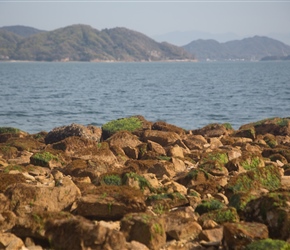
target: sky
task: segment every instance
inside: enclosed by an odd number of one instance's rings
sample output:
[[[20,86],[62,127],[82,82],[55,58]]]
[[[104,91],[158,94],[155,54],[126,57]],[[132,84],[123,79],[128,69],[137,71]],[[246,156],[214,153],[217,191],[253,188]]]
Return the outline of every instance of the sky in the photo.
[[[188,31],[195,30],[217,34],[232,32],[242,37],[247,37],[255,35],[267,35],[276,33],[282,35],[288,36],[290,42],[290,0],[275,0],[271,1],[249,0],[234,0],[230,1],[226,0],[221,1],[215,0],[210,1],[204,0],[197,1],[183,0],[169,1],[157,0],[126,0],[128,1],[117,0],[113,1],[109,0],[105,1],[89,0],[78,1],[60,0],[0,0],[0,26],[21,25],[30,26],[38,29],[47,30],[52,30],[74,24],[86,24],[90,25],[94,28],[101,30],[106,28],[123,27],[137,31],[149,36],[159,35],[175,31]]]

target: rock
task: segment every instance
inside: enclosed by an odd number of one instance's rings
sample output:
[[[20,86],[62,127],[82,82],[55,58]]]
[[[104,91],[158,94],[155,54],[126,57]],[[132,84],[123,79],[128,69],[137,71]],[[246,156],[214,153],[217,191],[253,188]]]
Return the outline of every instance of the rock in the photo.
[[[248,202],[244,210],[245,212],[245,216],[246,220],[251,221],[256,221],[264,224],[268,226],[269,230],[269,236],[272,238],[287,240],[290,236],[289,230],[288,230],[290,223],[289,208],[290,210],[290,197],[289,192],[281,192],[275,191],[277,192],[271,192],[261,197],[252,200]]]
[[[223,227],[217,227],[215,228],[208,229],[204,229],[200,232],[199,237],[199,239],[207,242],[207,245],[209,245],[209,243],[212,243],[212,245],[217,245],[217,246],[221,245],[224,234],[223,236]]]
[[[22,250],[24,248],[24,244],[22,240],[14,235],[10,233],[4,233],[0,232],[0,249],[11,250]]]
[[[11,209],[18,215],[23,215],[36,212],[47,211],[61,211],[68,207],[79,197],[81,193],[77,186],[73,183],[69,177],[63,177],[61,185],[54,187],[41,187],[33,185],[23,183],[19,183],[12,185],[5,191],[5,195],[10,199],[11,203]]]
[[[127,241],[136,241],[140,242],[145,245],[150,249],[155,250],[160,249],[161,246],[164,245],[166,241],[166,237],[164,225],[164,219],[161,217],[157,217],[147,213],[131,213],[133,214],[128,214],[121,220],[121,224],[120,228],[121,232],[123,232],[125,236]]]
[[[94,249],[98,250],[105,249],[112,249],[121,250],[126,249],[126,242],[125,238],[122,233],[110,229],[99,224],[96,225],[92,222],[81,217],[77,216],[72,218],[62,219],[57,219],[48,221],[46,225],[46,236],[53,247],[60,249]],[[68,239],[70,240],[63,240]]]
[[[148,140],[153,141],[159,144],[164,147],[172,145],[178,140],[181,140],[181,138],[178,134],[174,132],[170,132],[153,130],[145,130],[143,136],[143,141],[145,141],[147,142]]]
[[[158,155],[162,156],[166,156],[166,152],[164,148],[159,144],[153,141],[148,140],[147,142],[148,146],[148,150],[152,151]]]
[[[0,192],[5,192],[5,191],[9,186],[14,184],[17,183],[25,183],[26,181],[25,177],[21,174],[14,174],[0,173]]]
[[[205,137],[218,137],[232,133],[232,129],[230,125],[228,124],[218,124],[214,123],[216,124],[210,124],[200,129],[193,130],[191,131],[193,135],[201,135]]]
[[[63,139],[63,140],[56,142],[51,145],[52,148],[56,150],[60,150],[64,152],[70,156],[79,157],[86,155],[90,155],[97,151],[98,143],[95,141],[87,138],[76,136],[72,136],[68,137]]]
[[[116,133],[108,139],[107,140],[108,143],[110,147],[115,146],[119,147],[123,149],[129,147],[134,148],[141,144],[142,143],[138,138],[137,136],[132,134],[127,131],[121,131]]]
[[[184,144],[191,150],[197,149],[200,150],[204,148],[204,145],[208,143],[206,139],[201,135],[189,135],[183,139]]]
[[[164,186],[166,189],[168,193],[172,193],[177,192],[183,195],[186,195],[187,193],[187,188],[180,184],[174,181],[171,181],[166,183],[165,182]]]
[[[172,157],[171,160],[172,161],[175,174],[175,175],[179,175],[178,174],[185,171],[186,170],[186,166],[184,161],[178,158],[174,157]]]
[[[85,217],[112,220],[120,219],[121,218],[128,213],[135,212],[142,212],[146,210],[145,200],[143,195],[141,191],[131,188],[127,186],[109,186],[105,187],[98,187],[93,191],[96,193],[92,194],[83,196],[76,201],[76,208],[74,211],[75,214],[84,216]]]
[[[254,128],[257,135],[264,135],[266,134],[279,135],[283,136],[290,135],[290,118],[282,118],[276,117],[274,118],[266,119],[252,123],[241,126],[241,129],[251,127],[251,126]]]
[[[224,232],[224,244],[227,250],[228,249],[241,249],[250,243],[255,240],[265,239],[269,237],[268,232],[267,226],[263,224],[259,223],[251,222],[241,222],[239,223],[225,223],[223,224]]]
[[[152,126],[152,130],[156,130],[170,132],[174,132],[180,135],[184,135],[185,134],[185,130],[181,128],[176,126],[162,121],[157,121],[159,122],[155,122]]]
[[[4,212],[0,213],[0,231],[5,232],[6,232],[10,231],[15,224],[16,222],[16,216],[12,211],[6,210],[8,211],[2,211]]]
[[[45,138],[45,142],[46,144],[50,144],[58,142],[68,137],[72,136],[76,136],[95,141],[97,142],[100,141],[101,135],[101,128],[96,127],[91,125],[87,126],[76,124],[72,123],[74,124],[72,124],[68,126],[63,126],[55,128],[47,134]]]
[[[238,214],[235,208],[231,207],[227,208],[223,208],[211,211],[203,214],[198,218],[198,222],[202,225],[206,220],[212,220],[219,224],[221,224],[227,222],[239,222],[240,219]]]
[[[176,216],[175,212],[174,214],[170,213],[165,217],[166,221],[166,233],[170,238],[178,240],[191,238],[190,239],[192,240],[198,237],[198,236],[202,230],[201,226],[199,225],[195,219],[196,218],[185,218],[180,216]]]
[[[167,151],[167,155],[173,157],[175,157],[184,158],[183,149],[177,145],[173,145],[175,146],[170,146],[168,150]]]
[[[170,209],[177,207],[183,206],[188,204],[189,202],[187,198],[183,195],[182,194],[177,192],[173,192],[173,193],[154,194],[147,197],[146,204],[153,207],[153,211],[155,211],[157,213],[162,213],[169,210]]]

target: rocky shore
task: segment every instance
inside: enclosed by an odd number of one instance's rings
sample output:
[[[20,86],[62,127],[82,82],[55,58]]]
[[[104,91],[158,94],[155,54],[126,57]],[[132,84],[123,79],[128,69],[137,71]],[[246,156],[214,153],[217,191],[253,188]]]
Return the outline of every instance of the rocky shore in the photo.
[[[234,249],[290,249],[290,118],[271,118],[242,126],[237,130],[232,129],[231,124],[210,124],[200,129],[188,131],[176,126],[163,122],[150,122],[140,115],[109,122],[100,127],[73,124],[56,128],[49,132],[40,132],[36,134],[29,134],[16,128],[0,126],[0,249],[22,250],[63,249],[138,250],[153,249],[171,250]]]

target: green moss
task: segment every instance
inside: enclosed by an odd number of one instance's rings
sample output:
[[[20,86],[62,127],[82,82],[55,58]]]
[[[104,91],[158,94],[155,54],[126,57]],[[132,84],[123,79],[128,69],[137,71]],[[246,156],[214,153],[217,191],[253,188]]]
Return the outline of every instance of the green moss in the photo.
[[[242,167],[246,170],[251,170],[257,168],[260,164],[260,158],[258,157],[253,157],[253,158],[245,160],[246,161],[241,162]]]
[[[128,118],[123,118],[111,121],[107,123],[102,126],[103,131],[107,131],[110,134],[117,133],[115,132],[122,131],[127,131],[131,132],[136,130],[142,128],[142,122],[136,117],[130,117]]]
[[[202,203],[197,206],[195,210],[197,212],[200,214],[203,214],[208,212],[214,210],[220,209],[224,207],[224,204],[218,200],[214,199],[213,199],[206,201],[202,201]]]
[[[165,213],[167,210],[162,204],[157,204],[157,205],[153,207],[153,212],[160,215]]]
[[[158,223],[154,223],[153,226],[155,233],[160,234],[162,236],[164,232],[162,225],[161,225]]]
[[[199,173],[203,173],[206,179],[209,179],[209,176],[208,171],[207,173],[204,169],[200,168],[201,169],[194,169],[187,173],[189,174],[186,175],[186,179],[192,180],[196,180]]]
[[[170,161],[171,159],[171,157],[165,156],[158,156],[157,158],[161,160],[163,160]]]
[[[278,168],[272,165],[270,165],[263,168],[257,168],[253,170],[247,171],[249,172],[239,174],[237,177],[231,179],[227,187],[234,193],[243,192],[247,192],[255,188],[259,187],[263,187],[271,191],[278,189],[281,185],[281,180],[280,173]]]
[[[228,161],[228,157],[226,153],[218,152],[211,152],[209,153],[204,157],[203,158],[201,161],[201,163],[204,163],[210,161],[216,161],[222,164],[226,164]]]
[[[202,215],[201,215],[199,220],[204,221],[209,219],[213,220],[219,224],[221,224],[227,222],[237,222],[239,221],[239,217],[237,212],[235,208],[231,207],[229,208],[224,208],[216,210],[211,211]]]
[[[30,159],[32,164],[47,167],[49,166],[49,162],[53,160],[55,161],[59,161],[58,157],[54,155],[49,152],[38,152],[40,153],[35,153]]]
[[[225,124],[221,124],[228,130],[232,130],[233,128],[231,124],[229,123],[223,123]]]
[[[290,250],[290,244],[284,241],[280,240],[276,240],[268,238],[269,239],[266,239],[255,241],[251,243],[245,247],[245,250],[266,250],[264,249],[271,250]]]
[[[115,174],[110,174],[102,176],[101,183],[101,184],[108,185],[113,185],[118,186],[122,185],[122,180],[120,176]]]
[[[148,200],[153,201],[167,199],[173,199],[171,200],[178,199],[186,199],[183,195],[177,192],[173,192],[175,193],[168,193],[160,194],[152,195],[147,198]]]
[[[16,129],[18,128],[8,127],[0,127],[0,134],[10,133],[11,134],[15,134],[20,132],[22,130]]]
[[[247,192],[246,193],[242,192],[240,192],[232,195],[229,200],[229,206],[235,207],[237,211],[243,211],[246,206],[248,202],[258,197]]]
[[[154,189],[151,185],[147,180],[146,178],[133,172],[129,172],[131,173],[126,173],[123,178],[125,183],[129,177],[130,178],[131,178],[137,181],[138,181],[140,189],[143,190],[146,188],[148,188],[152,193],[154,190]]]
[[[284,127],[284,126],[288,126],[289,120],[290,119],[284,118],[280,118],[279,120],[278,118],[277,125]]]

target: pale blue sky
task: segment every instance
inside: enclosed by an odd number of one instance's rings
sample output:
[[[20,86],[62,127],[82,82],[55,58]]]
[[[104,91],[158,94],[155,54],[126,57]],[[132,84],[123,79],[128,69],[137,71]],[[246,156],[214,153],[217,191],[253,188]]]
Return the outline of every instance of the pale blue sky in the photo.
[[[26,1],[0,0],[0,27],[12,25],[24,25],[46,30],[52,30],[74,24],[87,24],[99,30],[106,28],[123,27],[141,32],[149,36],[161,34],[174,31],[183,31],[196,30],[214,33],[220,33],[233,32],[240,36],[245,37],[256,35],[267,35],[271,33],[281,33],[290,35],[290,1],[249,1],[245,0],[235,1],[160,1],[156,0],[124,1],[89,1],[80,1],[34,0]]]

